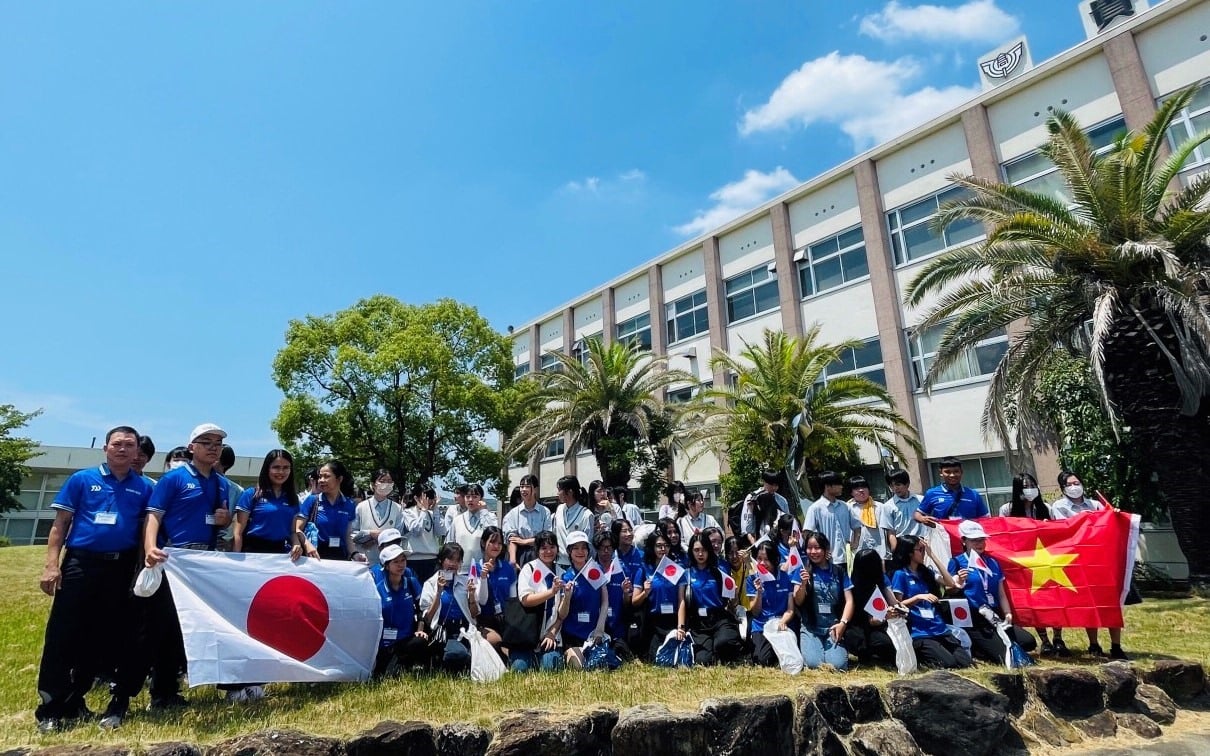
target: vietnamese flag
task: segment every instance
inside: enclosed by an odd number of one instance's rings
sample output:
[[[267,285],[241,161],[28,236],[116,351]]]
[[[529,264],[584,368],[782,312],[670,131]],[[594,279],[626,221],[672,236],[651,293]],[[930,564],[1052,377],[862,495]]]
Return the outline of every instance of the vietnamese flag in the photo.
[[[983,518],[979,521],[989,535],[985,553],[998,561],[1005,576],[1005,585],[1014,615],[1014,623],[1029,627],[1076,627],[1117,628],[1123,625],[1121,606],[1129,586],[1139,534],[1139,516],[1107,510],[1082,514],[1067,520],[1039,521],[1026,518],[996,517]],[[955,553],[961,553],[957,521],[941,523],[947,528]]]

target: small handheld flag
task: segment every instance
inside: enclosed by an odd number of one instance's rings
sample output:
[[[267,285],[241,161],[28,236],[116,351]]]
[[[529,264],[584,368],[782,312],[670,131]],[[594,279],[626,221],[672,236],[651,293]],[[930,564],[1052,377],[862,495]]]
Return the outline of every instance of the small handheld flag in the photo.
[[[869,598],[864,607],[864,611],[872,618],[884,622],[889,608],[886,600],[880,591],[876,590],[871,593]]]
[[[775,580],[776,578],[775,574],[763,563],[758,562],[755,566],[755,570],[757,574],[763,582],[767,582]]]
[[[802,569],[803,563],[800,553],[796,545],[790,547],[783,566],[783,571],[796,575]]]
[[[594,589],[598,589],[610,581],[609,574],[599,564],[595,559],[589,559],[581,571],[581,573]]]
[[[736,596],[737,588],[736,580],[720,569],[720,584],[722,597],[726,599],[734,598]]]
[[[664,556],[656,568],[656,573],[660,575],[674,585],[678,584],[685,572],[684,568],[666,556]]]
[[[947,599],[950,609],[952,624],[958,627],[967,628],[973,627],[972,616],[969,603],[966,599]]]

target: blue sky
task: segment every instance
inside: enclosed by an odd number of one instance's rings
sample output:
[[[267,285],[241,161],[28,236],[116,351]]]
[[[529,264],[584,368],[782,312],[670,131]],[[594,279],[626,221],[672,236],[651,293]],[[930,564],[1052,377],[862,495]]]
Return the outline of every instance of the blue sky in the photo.
[[[866,1],[586,2],[129,3],[6,3],[0,7],[0,243],[10,344],[0,362],[0,402],[43,411],[26,433],[47,444],[85,445],[111,425],[131,422],[167,450],[200,421],[219,422],[240,454],[260,455],[277,443],[269,426],[281,399],[270,374],[289,319],[335,311],[377,292],[420,304],[446,295],[475,305],[498,328],[522,323],[896,134],[971,97],[979,87],[975,58],[1021,32],[1038,63],[1084,39],[1074,0]]]

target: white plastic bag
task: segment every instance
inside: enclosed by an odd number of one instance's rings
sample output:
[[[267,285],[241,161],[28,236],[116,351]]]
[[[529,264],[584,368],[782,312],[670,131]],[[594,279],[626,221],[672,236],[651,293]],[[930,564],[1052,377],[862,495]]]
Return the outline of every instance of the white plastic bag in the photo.
[[[492,646],[481,634],[476,627],[462,629],[461,636],[469,642],[471,657],[471,679],[476,682],[492,682],[497,680],[505,673],[506,669],[503,662]]]
[[[905,619],[901,617],[887,617],[887,632],[896,650],[896,661],[897,671],[901,676],[917,672],[918,664],[909,630]]]
[[[799,644],[797,633],[790,630],[784,630],[778,629],[778,621],[772,620],[765,625],[763,633],[765,639],[773,648],[777,656],[782,671],[789,675],[796,675],[800,673],[805,665]]]
[[[647,537],[657,528],[655,523],[644,522],[634,528],[634,544],[638,545],[639,544],[645,543]]]
[[[133,587],[133,592],[136,596],[147,598],[156,593],[162,583],[164,567],[162,563],[150,567],[144,567],[140,572],[137,577]]]
[[[947,565],[952,557],[951,540],[948,532],[945,527],[938,525],[932,528],[926,528],[928,546],[936,561],[943,565]],[[928,563],[929,568],[935,573],[939,572],[935,563]]]

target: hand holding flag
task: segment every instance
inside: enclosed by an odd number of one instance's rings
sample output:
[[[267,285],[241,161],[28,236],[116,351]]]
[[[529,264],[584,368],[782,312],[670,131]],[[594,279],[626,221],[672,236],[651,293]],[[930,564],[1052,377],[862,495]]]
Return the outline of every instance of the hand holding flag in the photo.
[[[803,564],[800,553],[796,545],[792,545],[790,548],[782,568],[782,570],[795,576],[802,568]]]
[[[952,624],[958,627],[967,628],[973,627],[972,615],[969,603],[966,599],[947,599],[951,614]]]
[[[674,585],[678,584],[685,572],[684,568],[664,555],[656,569],[656,573],[664,577],[666,580]]]
[[[885,621],[889,607],[885,598],[880,590],[873,590],[870,596],[864,607],[864,611],[873,619],[880,621]]]
[[[580,572],[594,589],[598,589],[609,582],[611,573],[604,570],[595,559],[590,558],[583,567]]]
[[[755,566],[755,571],[759,577],[762,583],[776,580],[776,575],[772,572],[767,565],[761,562],[757,562]]]
[[[724,599],[730,599],[736,597],[737,587],[736,580],[719,568],[720,578],[720,586],[721,594]]]

